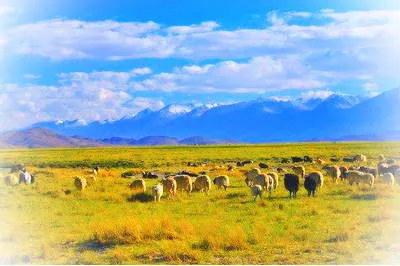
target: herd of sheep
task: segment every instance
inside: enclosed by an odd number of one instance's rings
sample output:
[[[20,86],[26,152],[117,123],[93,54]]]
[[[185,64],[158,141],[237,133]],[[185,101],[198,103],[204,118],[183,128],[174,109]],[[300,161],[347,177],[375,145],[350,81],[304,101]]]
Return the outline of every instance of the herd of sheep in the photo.
[[[384,155],[378,155],[379,162],[376,167],[361,166],[357,167],[352,167],[333,165],[327,165],[325,161],[321,159],[315,160],[308,156],[300,157],[292,157],[292,163],[306,162],[307,163],[315,163],[323,165],[320,171],[314,171],[307,173],[304,165],[294,165],[290,167],[277,167],[276,171],[270,171],[263,174],[259,168],[253,168],[248,171],[244,172],[244,182],[250,189],[251,194],[254,201],[259,197],[261,199],[264,191],[268,192],[270,196],[277,188],[279,183],[279,174],[283,174],[283,181],[285,189],[289,192],[289,197],[295,197],[300,187],[301,180],[303,180],[303,185],[309,196],[315,196],[316,192],[324,185],[324,176],[323,172],[332,179],[332,183],[336,184],[339,180],[343,181],[346,180],[350,185],[363,183],[372,188],[377,179],[381,179],[383,183],[393,186],[396,182],[400,184],[400,165],[396,164],[396,160],[392,159],[385,160]],[[169,198],[175,197],[177,191],[184,191],[188,193],[195,191],[204,192],[208,194],[213,184],[219,189],[227,190],[230,186],[230,181],[228,175],[219,175],[212,180],[204,171],[197,174],[187,171],[181,171],[174,174],[166,174],[160,181],[150,189],[155,202],[159,201],[164,194]],[[10,170],[19,174],[13,174],[7,175],[4,180],[7,185],[14,185],[20,183],[24,183],[28,184],[33,183],[35,178],[24,168],[20,166]],[[78,190],[83,191],[89,185],[93,184],[95,181],[100,168],[94,167],[85,178],[78,176],[74,178],[74,184]],[[130,188],[137,193],[144,193],[146,190],[146,185],[145,178],[159,178],[158,175],[148,172],[142,172],[142,178],[137,178],[130,184]],[[366,155],[359,154],[355,156],[343,158],[343,162],[367,162]],[[252,160],[236,162],[236,167],[242,167],[248,164],[254,164]],[[260,162],[258,166],[262,169],[268,169],[269,167],[266,163]],[[121,177],[131,177],[134,173],[129,171],[122,174]],[[230,164],[226,167],[228,171],[234,171],[235,167]],[[331,158],[331,162],[338,162],[338,158]],[[198,166],[197,164],[191,163],[187,166]],[[289,163],[286,158],[282,163]]]

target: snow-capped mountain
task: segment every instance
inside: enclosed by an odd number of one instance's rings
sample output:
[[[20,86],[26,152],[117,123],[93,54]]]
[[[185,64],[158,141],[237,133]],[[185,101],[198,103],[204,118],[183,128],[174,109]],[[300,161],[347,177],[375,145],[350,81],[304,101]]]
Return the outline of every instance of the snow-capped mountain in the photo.
[[[400,124],[397,119],[400,115],[400,108],[398,104],[400,96],[400,89],[396,88],[373,98],[338,94],[334,94],[324,99],[300,99],[259,98],[255,100],[224,105],[192,105],[173,104],[156,111],[146,109],[133,116],[127,116],[119,120],[107,122],[78,123],[79,120],[59,122],[55,121],[38,123],[32,126],[51,129],[61,134],[72,136],[76,135],[98,139],[114,137],[133,138],[137,139],[146,136],[168,136],[181,139],[191,136],[200,136],[211,139],[230,139],[243,142],[297,141],[319,138],[332,139],[348,135],[367,134],[378,134],[393,130],[400,130]]]

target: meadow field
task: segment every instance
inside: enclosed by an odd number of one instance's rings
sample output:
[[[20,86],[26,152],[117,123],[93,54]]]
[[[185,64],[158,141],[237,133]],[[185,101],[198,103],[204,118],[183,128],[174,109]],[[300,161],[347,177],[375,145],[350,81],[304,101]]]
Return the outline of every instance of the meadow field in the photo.
[[[22,162],[36,178],[36,183],[29,185],[6,186],[2,181],[0,187],[0,263],[5,264],[236,264],[394,264],[399,262],[400,248],[400,186],[389,187],[378,180],[373,189],[361,184],[350,186],[346,181],[335,184],[328,177],[315,198],[308,197],[302,183],[296,199],[289,199],[283,184],[283,175],[279,176],[280,184],[270,197],[265,193],[262,201],[253,202],[250,192],[244,181],[244,172],[265,161],[269,166],[268,172],[279,166],[287,167],[294,164],[280,164],[281,159],[305,155],[323,159],[329,164],[332,157],[341,158],[361,153],[367,156],[367,163],[335,163],[341,165],[363,165],[376,166],[379,154],[394,158],[400,157],[400,142],[381,142],[367,143],[355,142],[351,143],[316,143],[249,145],[77,148],[35,149],[0,149],[0,167],[6,167]],[[157,183],[158,179],[146,179],[147,189],[146,194],[136,195],[128,188],[133,178],[121,178],[121,174],[129,169],[138,173],[142,170],[160,173],[188,170],[197,173],[204,170],[212,178],[225,173],[230,177],[231,187],[226,191],[218,190],[213,186],[209,195],[198,192],[187,193],[178,192],[176,198],[167,199],[164,195],[158,203],[152,202],[151,186]],[[100,168],[97,181],[83,191],[78,191],[74,184],[74,176],[85,176],[87,171],[97,164]],[[227,171],[227,166],[237,160],[254,160],[254,164]],[[297,163],[305,166],[307,172],[321,169],[322,165],[307,163]],[[187,162],[209,162],[205,166],[188,167]]]

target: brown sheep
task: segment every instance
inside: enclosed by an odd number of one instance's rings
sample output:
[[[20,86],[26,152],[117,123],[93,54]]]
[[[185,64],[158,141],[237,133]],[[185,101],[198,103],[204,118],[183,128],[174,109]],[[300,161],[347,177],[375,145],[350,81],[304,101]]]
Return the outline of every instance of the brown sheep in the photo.
[[[137,179],[133,181],[129,186],[130,188],[136,192],[139,192],[144,193],[146,190],[146,184],[144,179]]]
[[[216,185],[219,190],[222,186],[225,190],[230,186],[229,177],[226,175],[222,175],[217,177],[213,180],[214,185]]]
[[[177,188],[177,184],[174,178],[170,177],[169,177],[162,180],[163,190],[167,194],[168,198],[175,197]]]
[[[346,166],[339,166],[340,174],[340,178],[343,182],[344,178],[344,173],[348,171],[350,169]]]
[[[85,178],[77,176],[77,177],[74,178],[74,183],[77,189],[81,191],[85,190],[86,186],[87,186],[87,182]]]
[[[202,176],[197,177],[195,181],[194,182],[194,186],[195,190],[200,191],[200,192],[205,191],[207,195],[208,194],[211,188],[211,180],[209,176],[205,175],[200,175]]]
[[[306,177],[305,176],[305,170],[304,166],[292,166],[292,169],[295,174],[300,176],[302,178]]]
[[[351,185],[355,182],[358,186],[359,183],[365,183],[371,186],[369,187],[372,188],[374,184],[374,177],[373,175],[369,173],[365,173],[358,171],[353,171],[351,170],[347,172],[346,171],[345,175],[348,180],[350,185]]]
[[[189,193],[192,191],[193,187],[191,177],[187,175],[175,175],[177,176],[173,176],[177,184],[177,190],[184,191],[188,192]]]
[[[336,165],[332,165],[334,166],[324,166],[322,169],[326,171],[328,175],[332,178],[333,183],[337,183],[341,175],[340,168]]]

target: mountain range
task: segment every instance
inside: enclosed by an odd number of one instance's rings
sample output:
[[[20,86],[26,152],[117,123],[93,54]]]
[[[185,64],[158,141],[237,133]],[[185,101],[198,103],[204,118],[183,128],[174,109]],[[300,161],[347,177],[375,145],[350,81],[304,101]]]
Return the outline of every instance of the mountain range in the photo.
[[[315,140],[361,140],[363,136],[370,140],[398,139],[400,128],[400,88],[395,88],[374,97],[357,96],[334,94],[324,99],[296,99],[292,100],[275,98],[259,99],[225,105],[206,105],[198,106],[192,105],[172,104],[156,111],[146,109],[135,115],[127,116],[115,121],[96,121],[89,123],[79,119],[71,121],[52,121],[36,123],[28,128],[44,128],[69,137],[78,136],[85,138],[97,139],[104,143],[120,142],[119,144],[131,141],[129,145],[141,145],[136,142],[147,136],[169,136],[171,144],[175,144],[178,139],[183,139],[193,136],[199,136],[207,140],[234,140],[238,142],[254,143],[269,142],[289,142]]]

